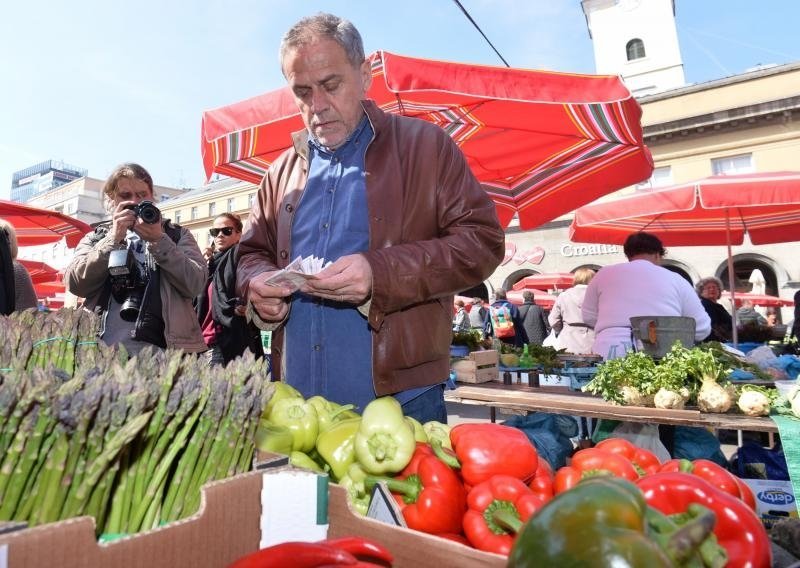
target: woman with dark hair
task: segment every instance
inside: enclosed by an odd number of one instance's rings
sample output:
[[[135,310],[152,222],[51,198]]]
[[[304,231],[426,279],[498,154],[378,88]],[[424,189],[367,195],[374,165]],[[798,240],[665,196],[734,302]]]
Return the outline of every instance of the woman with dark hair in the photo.
[[[227,212],[217,215],[209,232],[213,240],[213,252],[208,261],[208,276],[206,288],[196,299],[196,309],[204,340],[209,349],[207,353],[210,364],[225,364],[244,353],[248,349],[258,356],[263,356],[259,330],[247,322],[245,316],[245,304],[236,294],[236,281],[237,251],[243,225],[239,215]]]
[[[697,295],[687,281],[679,275],[664,268],[660,264],[666,252],[659,238],[649,233],[639,232],[631,235],[625,240],[624,251],[629,262],[603,267],[588,285],[582,308],[583,322],[596,330],[593,351],[607,359],[624,356],[631,343],[630,318],[638,316],[682,316],[695,318],[695,340],[700,341],[706,338],[711,330],[709,317],[703,308]]]
[[[697,292],[703,307],[709,316],[711,321],[711,331],[704,341],[717,341],[722,342],[729,341],[732,336],[732,320],[731,316],[725,308],[718,302],[721,296],[722,287],[722,283],[720,279],[715,277],[707,277],[699,280],[695,286]]]
[[[14,227],[7,221],[0,219],[0,241],[2,241],[0,256],[0,265],[2,266],[3,278],[2,290],[4,294],[3,303],[4,305],[0,304],[0,313],[7,315],[14,311],[18,311],[29,308],[35,308],[37,304],[37,298],[31,278],[25,267],[17,261],[18,249],[18,243]]]

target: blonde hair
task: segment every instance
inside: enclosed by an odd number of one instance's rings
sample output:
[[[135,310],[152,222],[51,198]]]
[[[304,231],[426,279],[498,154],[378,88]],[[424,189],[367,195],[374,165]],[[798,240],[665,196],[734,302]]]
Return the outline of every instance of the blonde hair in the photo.
[[[15,229],[11,223],[3,219],[0,219],[0,230],[4,230],[8,238],[8,241],[11,254],[13,260],[17,260],[18,250],[18,242]]]
[[[584,284],[588,284],[593,278],[595,274],[595,270],[588,268],[578,268],[574,273],[574,284],[577,285]]]

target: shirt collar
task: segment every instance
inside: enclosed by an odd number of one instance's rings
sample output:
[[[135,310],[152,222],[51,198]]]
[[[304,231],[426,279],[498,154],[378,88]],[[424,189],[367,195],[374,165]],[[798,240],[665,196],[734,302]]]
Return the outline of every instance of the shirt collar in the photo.
[[[330,149],[321,144],[309,131],[308,143],[311,148],[329,155],[334,155],[339,154],[345,151],[354,144],[357,140],[361,138],[368,129],[369,121],[365,113],[358,125],[348,138],[340,146],[333,150]]]

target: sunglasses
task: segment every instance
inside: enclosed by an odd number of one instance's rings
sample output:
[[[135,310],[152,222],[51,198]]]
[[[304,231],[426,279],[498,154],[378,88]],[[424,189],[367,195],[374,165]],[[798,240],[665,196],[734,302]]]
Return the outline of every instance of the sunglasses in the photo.
[[[230,236],[234,233],[234,228],[230,227],[225,227],[223,228],[211,228],[209,231],[210,235],[215,238],[221,233],[226,236]]]

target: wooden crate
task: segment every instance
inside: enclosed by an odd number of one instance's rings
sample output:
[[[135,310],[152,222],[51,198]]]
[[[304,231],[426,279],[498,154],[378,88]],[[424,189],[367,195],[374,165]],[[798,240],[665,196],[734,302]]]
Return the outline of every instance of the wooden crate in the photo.
[[[492,381],[497,379],[499,374],[499,355],[496,350],[472,351],[468,358],[454,362],[451,366],[456,373],[456,381],[466,383],[482,383]]]

